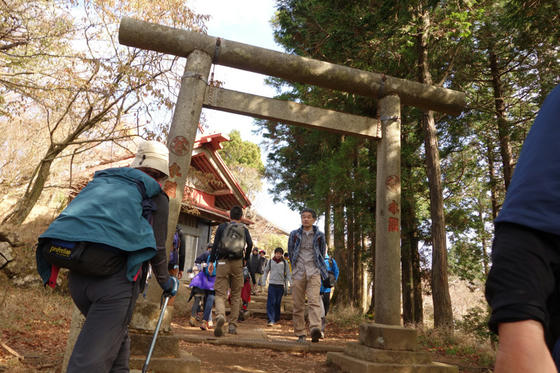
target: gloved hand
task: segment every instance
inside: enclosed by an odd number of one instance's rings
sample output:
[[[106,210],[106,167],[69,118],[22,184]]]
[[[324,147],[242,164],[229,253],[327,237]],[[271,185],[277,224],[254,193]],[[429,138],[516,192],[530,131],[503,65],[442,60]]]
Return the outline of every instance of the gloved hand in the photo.
[[[170,276],[164,287],[164,296],[170,296],[172,297],[176,295],[178,291],[179,287],[179,282],[177,278],[173,276]]]

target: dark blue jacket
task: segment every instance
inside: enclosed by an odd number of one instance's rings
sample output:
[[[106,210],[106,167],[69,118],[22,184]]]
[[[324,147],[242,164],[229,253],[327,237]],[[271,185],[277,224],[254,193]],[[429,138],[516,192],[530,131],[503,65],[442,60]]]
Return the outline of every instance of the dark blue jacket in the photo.
[[[507,191],[505,202],[495,222],[508,222],[515,223],[546,232],[560,235],[560,84],[547,96],[524,142],[512,180]]]

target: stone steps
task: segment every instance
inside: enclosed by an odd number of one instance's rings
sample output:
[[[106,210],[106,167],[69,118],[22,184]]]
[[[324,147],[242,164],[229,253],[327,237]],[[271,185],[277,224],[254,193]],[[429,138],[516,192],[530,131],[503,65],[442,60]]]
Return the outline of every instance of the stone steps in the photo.
[[[327,352],[327,365],[338,368],[341,372],[353,373],[458,373],[457,367],[431,361],[431,356],[426,352],[417,351],[417,333],[416,329],[404,328],[399,326],[370,323],[360,324],[359,333],[359,342],[351,342],[347,344],[344,352]]]
[[[336,352],[327,352],[327,364],[331,366],[335,366],[343,372],[352,373],[458,373],[457,367],[441,363],[417,364],[378,363],[360,359],[350,356],[344,353]]]
[[[306,352],[315,353],[340,352],[344,352],[344,346],[322,343],[313,343],[309,342],[304,344],[297,343],[295,337],[291,340],[267,340],[252,338],[241,338],[238,336],[232,336],[228,334],[223,337],[215,337],[212,335],[177,334],[177,337],[187,342],[194,343],[204,343],[216,345],[224,345],[251,348],[263,348],[277,351],[292,352]]]

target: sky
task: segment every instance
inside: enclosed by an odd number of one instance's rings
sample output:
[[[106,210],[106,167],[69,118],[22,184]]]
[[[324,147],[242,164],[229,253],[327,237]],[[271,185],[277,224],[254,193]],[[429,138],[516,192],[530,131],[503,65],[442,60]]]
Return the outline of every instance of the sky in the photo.
[[[211,19],[206,23],[208,35],[234,41],[274,50],[282,51],[281,47],[274,42],[270,21],[274,14],[274,0],[244,0],[240,1],[222,0],[191,0],[189,6],[197,13],[210,15]],[[203,109],[203,115],[209,132],[220,132],[227,135],[234,129],[240,130],[242,139],[258,144],[261,148],[263,162],[266,167],[266,158],[261,136],[255,133],[257,128],[252,117],[227,113],[215,110]],[[214,79],[224,82],[224,88],[272,98],[276,94],[275,90],[264,83],[265,75],[258,74],[245,71],[217,65],[214,69]],[[259,214],[283,230],[290,231],[299,227],[301,223],[298,212],[290,210],[286,204],[273,202],[273,197],[267,191],[270,187],[264,179],[263,189],[252,202],[255,209]]]

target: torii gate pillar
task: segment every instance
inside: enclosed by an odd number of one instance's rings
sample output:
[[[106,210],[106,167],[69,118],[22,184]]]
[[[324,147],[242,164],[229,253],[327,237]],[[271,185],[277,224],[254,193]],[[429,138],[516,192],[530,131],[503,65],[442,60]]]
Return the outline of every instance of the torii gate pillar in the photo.
[[[194,50],[188,55],[173,116],[168,138],[170,177],[166,181],[163,188],[169,197],[169,222],[177,222],[180,212],[187,175],[190,165],[192,152],[202,108],[202,106],[212,62],[211,56],[201,50]],[[133,329],[148,331],[154,330],[158,319],[161,290],[155,279],[151,278],[148,283],[146,298],[140,297],[136,305],[130,325]],[[173,307],[168,307],[161,329],[169,332]],[[166,248],[172,247],[172,242],[175,229],[175,223],[168,225]],[[184,288],[180,287],[179,296]]]
[[[193,147],[198,126],[212,62],[211,56],[202,51],[196,49],[188,55],[184,73],[181,79],[181,85],[174,112],[168,138],[170,176],[164,185],[164,189],[170,198],[169,211],[169,222],[178,222],[188,170],[190,166]],[[173,235],[175,231],[175,225],[170,224],[168,228],[166,247],[172,247]]]
[[[378,142],[377,153],[376,227],[375,258],[375,282],[374,319],[377,324],[400,325],[401,319],[400,264],[400,225],[401,215],[400,211],[401,201],[401,155],[400,100],[398,95],[389,95],[380,99],[378,103],[378,114],[382,128],[382,139]]]

